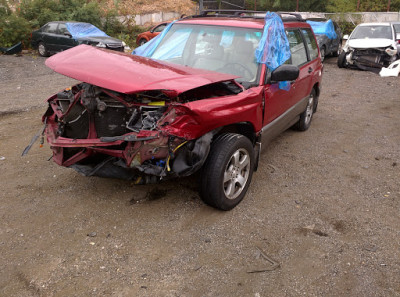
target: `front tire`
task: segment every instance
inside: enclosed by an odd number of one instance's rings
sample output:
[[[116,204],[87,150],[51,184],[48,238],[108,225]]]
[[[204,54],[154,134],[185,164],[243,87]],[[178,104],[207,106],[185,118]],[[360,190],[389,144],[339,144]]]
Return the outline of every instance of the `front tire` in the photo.
[[[206,162],[203,168],[201,180],[200,196],[205,203],[220,210],[230,210],[239,204],[246,194],[251,181],[254,167],[254,152],[253,145],[247,137],[239,134],[228,133],[220,135],[212,144],[210,152]]]
[[[43,57],[47,57],[49,56],[49,52],[48,52],[46,47],[44,43],[43,42],[39,42],[38,47],[38,51],[39,55]]]

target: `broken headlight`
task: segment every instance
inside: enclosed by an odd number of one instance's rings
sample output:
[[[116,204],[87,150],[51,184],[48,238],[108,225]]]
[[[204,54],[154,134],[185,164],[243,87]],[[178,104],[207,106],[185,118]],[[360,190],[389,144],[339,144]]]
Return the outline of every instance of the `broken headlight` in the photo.
[[[390,48],[386,48],[385,51],[389,56],[393,56],[397,54],[397,49],[396,49],[389,47]]]

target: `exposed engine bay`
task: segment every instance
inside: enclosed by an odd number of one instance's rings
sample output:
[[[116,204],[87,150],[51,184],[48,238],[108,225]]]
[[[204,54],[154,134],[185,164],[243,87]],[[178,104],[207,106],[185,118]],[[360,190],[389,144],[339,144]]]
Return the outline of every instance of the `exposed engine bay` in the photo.
[[[170,125],[179,122],[180,116],[186,116],[179,108],[182,104],[203,99],[237,94],[242,92],[242,88],[232,81],[226,81],[213,84],[193,89],[176,96],[168,90],[154,90],[131,94],[123,94],[86,83],[81,83],[65,90],[53,96],[48,100],[50,106],[43,118],[46,128],[47,139],[52,148],[54,161],[60,165],[73,168],[84,175],[91,176],[115,177],[135,180],[139,183],[155,182],[161,178],[190,175],[201,168],[208,154],[211,141],[215,131],[211,131],[196,139],[175,135],[167,129]]]
[[[382,67],[387,67],[399,58],[397,54],[397,49],[389,47],[387,48],[376,48],[358,49],[354,49],[349,52],[346,56],[347,63],[349,63],[349,65],[353,65],[363,70],[369,70],[375,72],[379,72]]]

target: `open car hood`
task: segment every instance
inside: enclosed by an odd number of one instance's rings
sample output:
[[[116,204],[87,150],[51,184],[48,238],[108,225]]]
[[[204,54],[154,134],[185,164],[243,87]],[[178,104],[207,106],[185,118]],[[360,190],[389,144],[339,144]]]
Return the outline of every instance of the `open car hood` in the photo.
[[[390,46],[393,45],[393,40],[389,39],[381,38],[371,39],[353,39],[349,40],[349,46],[352,48],[362,49],[373,48],[385,48]]]
[[[101,49],[86,45],[80,45],[57,54],[47,59],[45,63],[48,67],[59,73],[77,80],[122,93],[128,94],[154,90],[172,90],[175,96],[192,89],[214,83],[233,80],[238,77],[237,76],[187,67],[166,62],[118,52]]]

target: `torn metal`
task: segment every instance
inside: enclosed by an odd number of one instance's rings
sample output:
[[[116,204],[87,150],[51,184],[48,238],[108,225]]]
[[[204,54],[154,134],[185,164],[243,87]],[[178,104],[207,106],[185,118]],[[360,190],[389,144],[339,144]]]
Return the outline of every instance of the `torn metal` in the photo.
[[[166,90],[151,90],[128,94],[120,93],[86,83],[81,83],[62,91],[48,99],[49,107],[43,118],[45,122],[47,140],[53,151],[53,159],[57,164],[72,168],[84,175],[119,178],[133,180],[139,183],[152,183],[165,178],[190,175],[202,167],[208,155],[212,139],[220,124],[211,122],[201,123],[199,114],[219,109],[219,103],[215,106],[202,104],[209,109],[197,108],[195,102],[206,98],[237,97],[236,100],[244,99],[242,87],[233,81],[223,81],[199,87],[182,92],[179,96]],[[229,110],[221,113],[222,123],[229,118]],[[256,112],[256,106],[252,105],[252,113]],[[259,95],[254,97],[255,102],[259,100]],[[241,112],[246,113],[246,108],[241,108]],[[249,113],[248,118],[255,117]]]

